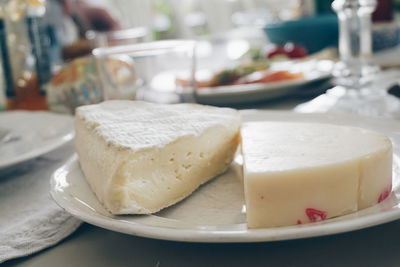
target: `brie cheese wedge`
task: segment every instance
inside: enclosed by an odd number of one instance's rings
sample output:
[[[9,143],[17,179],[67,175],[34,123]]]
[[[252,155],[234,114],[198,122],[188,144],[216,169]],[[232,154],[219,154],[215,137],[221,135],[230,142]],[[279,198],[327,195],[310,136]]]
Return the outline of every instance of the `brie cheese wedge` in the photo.
[[[390,140],[384,135],[360,128],[310,123],[270,122],[249,122],[242,125],[242,146],[244,165],[244,185],[247,215],[248,227],[255,228],[285,226],[318,221],[350,213],[373,205],[385,199],[391,191],[392,171],[392,148]]]
[[[101,203],[113,214],[146,214],[153,213],[178,202],[189,195],[202,184],[219,174],[225,171],[231,162],[239,142],[240,117],[238,112],[232,109],[214,107],[192,104],[180,104],[172,105],[156,104],[137,101],[109,101],[98,104],[79,107],[76,111],[75,127],[76,131],[75,144],[81,167],[88,183]]]

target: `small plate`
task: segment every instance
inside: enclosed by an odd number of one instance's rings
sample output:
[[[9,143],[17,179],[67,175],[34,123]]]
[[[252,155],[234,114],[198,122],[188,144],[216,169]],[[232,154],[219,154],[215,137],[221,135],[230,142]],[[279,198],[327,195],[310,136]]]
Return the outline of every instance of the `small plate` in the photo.
[[[257,242],[293,239],[326,235],[345,232],[368,227],[392,221],[400,218],[400,150],[400,123],[395,121],[374,119],[363,117],[346,115],[316,114],[303,114],[284,112],[249,111],[242,112],[243,121],[260,121],[264,120],[321,122],[364,127],[387,134],[392,139],[394,150],[394,165],[393,192],[386,200],[370,208],[351,214],[331,219],[321,222],[285,227],[258,229],[248,229],[246,223],[245,209],[242,188],[240,163],[234,162],[227,172],[202,186],[189,197],[177,204],[153,215],[114,216],[107,212],[98,201],[86,182],[82,173],[76,155],[63,167],[56,171],[51,180],[51,195],[58,204],[73,215],[89,223],[108,229],[128,234],[159,239],[192,242]]]
[[[70,116],[57,114],[46,112],[8,111],[10,112],[0,112],[0,127],[10,131],[12,137],[10,141],[6,142],[0,142],[0,168],[5,168],[34,158],[49,152],[59,147],[72,139],[74,135],[73,128],[73,118]]]

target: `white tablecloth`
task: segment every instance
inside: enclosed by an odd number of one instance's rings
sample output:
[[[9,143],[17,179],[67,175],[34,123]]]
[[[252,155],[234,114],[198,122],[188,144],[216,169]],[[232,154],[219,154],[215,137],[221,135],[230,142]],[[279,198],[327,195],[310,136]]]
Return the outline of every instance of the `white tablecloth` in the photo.
[[[0,263],[10,259],[29,255],[56,244],[76,230],[81,222],[62,210],[51,198],[49,192],[50,183],[49,183],[52,173],[66,161],[73,153],[73,147],[70,142],[62,147],[41,157],[8,169],[0,170]]]

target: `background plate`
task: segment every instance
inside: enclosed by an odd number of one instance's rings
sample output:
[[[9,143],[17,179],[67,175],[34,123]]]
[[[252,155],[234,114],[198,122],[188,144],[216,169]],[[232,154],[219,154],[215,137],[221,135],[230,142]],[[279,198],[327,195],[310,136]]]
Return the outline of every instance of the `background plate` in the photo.
[[[306,90],[314,84],[328,79],[332,76],[324,74],[320,74],[315,76],[292,80],[266,83],[259,83],[239,85],[221,86],[210,88],[202,88],[197,90],[196,101],[203,104],[216,105],[230,105],[254,103],[281,97],[302,90]]]
[[[53,150],[59,147],[72,139],[74,135],[73,128],[73,119],[71,116],[58,114],[47,112],[8,111],[0,113],[0,127],[10,130],[12,135],[16,140],[5,143],[0,143],[0,168],[8,167],[37,157]]]
[[[273,112],[248,110],[241,113],[244,121],[274,120],[279,121],[295,121],[322,122],[343,125],[358,126],[382,132],[390,137],[394,145],[393,191],[389,198],[373,207],[351,214],[331,219],[321,222],[286,227],[259,229],[247,229],[241,179],[241,173],[238,161],[232,164],[229,170],[224,174],[200,187],[194,194],[177,204],[153,215],[115,216],[108,213],[97,200],[87,184],[80,169],[76,155],[53,175],[51,182],[51,195],[58,204],[73,215],[89,223],[108,229],[133,235],[169,240],[197,242],[254,242],[284,240],[333,234],[364,228],[395,220],[400,218],[400,197],[399,174],[400,153],[399,149],[400,141],[400,123],[394,121],[346,115],[318,114],[302,114],[286,112]]]
[[[263,83],[246,84],[238,85],[220,86],[209,88],[201,88],[197,90],[196,99],[199,103],[215,105],[228,105],[247,104],[269,100],[291,94],[315,90],[313,87],[319,86],[320,82],[325,81],[331,78],[331,74],[334,64],[334,62],[327,60],[308,60],[297,62],[290,61],[284,62],[276,62],[271,66],[271,70],[289,70],[293,72],[302,72],[304,77],[300,79]]]

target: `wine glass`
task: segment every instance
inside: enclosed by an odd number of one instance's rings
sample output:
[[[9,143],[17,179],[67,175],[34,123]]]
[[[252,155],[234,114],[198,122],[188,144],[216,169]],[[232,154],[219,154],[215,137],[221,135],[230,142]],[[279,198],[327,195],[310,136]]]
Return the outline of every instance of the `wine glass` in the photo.
[[[337,13],[339,21],[339,48],[340,60],[336,65],[333,72],[335,79],[336,86],[317,98],[296,107],[294,111],[303,112],[327,112],[354,113],[363,115],[379,117],[400,118],[400,101],[387,93],[386,88],[400,81],[398,72],[382,72],[377,65],[372,62],[372,43],[371,16],[377,5],[377,0],[335,0],[332,4],[333,10]]]

